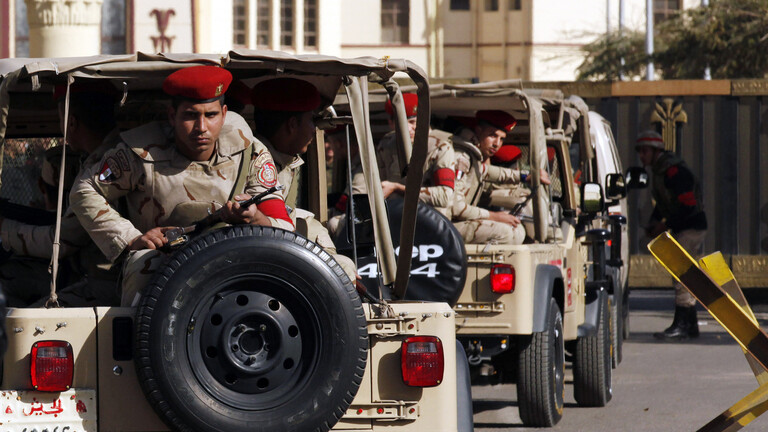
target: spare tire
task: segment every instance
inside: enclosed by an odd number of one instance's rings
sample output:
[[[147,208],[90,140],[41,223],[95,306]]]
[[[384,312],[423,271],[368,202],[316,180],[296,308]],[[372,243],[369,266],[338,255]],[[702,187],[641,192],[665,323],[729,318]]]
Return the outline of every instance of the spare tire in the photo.
[[[463,289],[467,271],[467,258],[465,246],[462,237],[451,222],[431,206],[419,202],[417,209],[416,223],[410,277],[405,299],[447,303],[453,307],[456,303]],[[358,272],[364,284],[372,294],[378,295],[378,268],[375,256],[358,257]],[[394,247],[399,253],[399,245],[403,206],[403,200],[399,198],[389,198],[387,202],[390,229]]]
[[[172,256],[145,290],[137,311],[137,322],[135,362],[141,386],[151,405],[174,431],[327,431],[343,416],[358,390],[365,369],[367,353],[367,328],[362,304],[348,277],[334,259],[313,242],[287,231],[259,226],[236,226],[213,231],[195,239]]]

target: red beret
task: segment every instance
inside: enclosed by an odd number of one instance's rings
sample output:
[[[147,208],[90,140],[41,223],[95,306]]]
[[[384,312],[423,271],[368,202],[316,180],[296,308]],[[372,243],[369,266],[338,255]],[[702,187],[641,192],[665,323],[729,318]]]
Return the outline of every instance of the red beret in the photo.
[[[408,118],[415,117],[417,114],[418,96],[413,93],[403,93],[402,95],[405,108],[406,116]],[[394,116],[394,111],[391,100],[387,99],[385,106],[385,110],[390,116]]]
[[[235,101],[243,106],[251,105],[250,88],[246,85],[239,79],[235,79],[231,84],[228,89],[226,93],[227,100]]]
[[[513,145],[503,145],[494,155],[492,158],[492,162],[499,163],[505,163],[512,162],[516,160],[521,156],[522,152],[517,146]]]
[[[118,98],[118,91],[108,80],[92,80],[88,81],[82,81],[73,83],[70,87],[70,96],[81,95],[85,96],[92,94],[96,95],[97,94],[116,99]],[[53,97],[54,101],[58,101],[66,96],[67,86],[65,85],[55,85],[53,93]]]
[[[251,101],[256,109],[275,111],[298,112],[306,112],[315,110],[321,105],[321,98],[320,94],[314,85],[304,80],[293,78],[276,78],[258,83],[253,89],[251,93]]]
[[[193,66],[178,70],[168,76],[163,83],[163,91],[170,96],[183,98],[205,103],[213,101],[224,95],[233,79],[231,73],[225,69],[214,66]]]
[[[514,128],[517,123],[516,119],[511,115],[506,112],[498,110],[481,110],[476,112],[476,118],[506,132],[510,132]]]

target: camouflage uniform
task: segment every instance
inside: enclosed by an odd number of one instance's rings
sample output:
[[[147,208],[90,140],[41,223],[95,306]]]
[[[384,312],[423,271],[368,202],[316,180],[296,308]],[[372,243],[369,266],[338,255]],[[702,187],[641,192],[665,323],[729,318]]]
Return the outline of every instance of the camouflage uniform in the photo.
[[[68,263],[71,269],[69,280],[82,279],[57,291],[61,303],[68,306],[107,305],[114,305],[118,303],[117,282],[119,272],[96,246],[78,220],[70,206],[65,209],[61,221],[59,255],[61,259],[69,258]],[[15,302],[20,298],[27,304],[41,297],[46,297],[50,291],[50,277],[48,269],[52,253],[55,231],[55,226],[51,225],[40,226],[27,224],[16,220],[4,219],[0,233],[3,247],[14,252],[18,258],[3,264],[0,268],[0,279],[4,280],[4,287]],[[79,172],[83,172],[98,162],[108,150],[114,147],[118,141],[118,131],[114,130],[106,136],[101,145],[82,161]]]
[[[482,155],[475,145],[454,137],[454,150],[456,154],[456,181],[453,205],[451,211],[452,221],[466,242],[472,244],[483,244],[489,242],[500,244],[521,244],[525,237],[525,231],[521,224],[514,228],[508,224],[489,220],[490,212],[486,209],[478,207],[482,193],[484,184],[489,183],[503,184],[520,182],[520,175],[518,171],[482,163]]]
[[[455,159],[453,147],[451,140],[451,134],[438,130],[429,130],[427,157],[425,164],[419,200],[436,208],[444,214],[449,214],[448,208],[452,204],[454,189],[454,171]],[[396,137],[393,131],[382,138],[377,149],[377,158],[381,180],[405,184],[405,179],[402,175],[402,170],[400,166],[397,152]]]
[[[296,232],[321,246],[338,262],[353,282],[356,277],[356,269],[352,260],[345,256],[339,255],[327,229],[317,220],[311,212],[296,207],[295,199],[285,203],[292,209],[290,215],[296,228]],[[286,197],[296,195],[289,193],[297,186],[294,180],[298,174],[301,166],[304,162],[300,156],[287,154],[277,151],[267,139],[260,136],[258,138],[263,142],[272,155],[277,168],[279,182],[286,187]]]
[[[135,239],[152,228],[166,226],[187,226],[207,216],[208,212],[217,210],[232,196],[242,158],[250,157],[244,194],[255,195],[279,183],[272,158],[265,146],[253,137],[251,130],[243,118],[235,113],[227,113],[213,156],[207,161],[191,161],[177,151],[174,141],[174,132],[166,122],[155,122],[121,133],[122,142],[106,153],[99,163],[88,170],[79,178],[70,195],[71,206],[82,224],[108,259],[114,262],[124,254],[128,245]],[[165,260],[165,254],[155,250],[129,251],[123,270],[122,305],[132,304],[150,276]],[[261,210],[284,205],[281,194],[273,192],[258,205]],[[126,219],[107,203],[123,197],[127,201]],[[292,221],[269,217],[272,226],[293,230]]]

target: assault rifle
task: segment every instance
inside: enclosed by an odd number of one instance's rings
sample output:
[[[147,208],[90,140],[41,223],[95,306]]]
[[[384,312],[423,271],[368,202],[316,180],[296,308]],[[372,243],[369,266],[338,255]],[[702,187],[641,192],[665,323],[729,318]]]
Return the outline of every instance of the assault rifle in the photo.
[[[166,231],[165,236],[168,239],[167,248],[173,250],[177,249],[185,244],[189,241],[188,233],[199,232],[210,227],[221,221],[221,217],[222,207],[213,213],[209,211],[209,215],[189,226],[176,228]],[[236,201],[240,206],[246,208],[253,204],[259,203],[262,198],[277,191],[281,191],[285,188],[282,184],[270,188],[265,191],[254,196],[246,200],[240,201]]]

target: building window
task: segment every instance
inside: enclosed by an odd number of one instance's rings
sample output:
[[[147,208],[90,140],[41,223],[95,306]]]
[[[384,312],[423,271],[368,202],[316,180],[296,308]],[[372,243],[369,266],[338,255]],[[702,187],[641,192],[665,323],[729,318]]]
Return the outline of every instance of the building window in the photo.
[[[512,11],[518,11],[522,9],[522,0],[509,0],[509,2],[508,9]]]
[[[257,0],[257,26],[256,30],[257,48],[262,49],[270,49],[271,19],[270,0]]]
[[[653,3],[654,19],[654,23],[657,24],[675,15],[680,12],[681,8],[681,0],[654,0]]]
[[[451,0],[450,3],[450,10],[470,10],[470,0]]]
[[[498,0],[485,0],[485,11],[498,11],[499,9],[499,4]]]
[[[409,0],[382,0],[381,7],[381,26],[382,42],[387,43],[396,43],[407,44],[409,41]]]
[[[317,40],[317,24],[318,20],[317,13],[318,12],[317,5],[317,0],[304,0],[304,46],[308,48],[317,48],[318,43]]]
[[[247,0],[233,0],[233,45],[236,47],[242,47],[247,46]]]
[[[294,21],[293,16],[293,0],[281,0],[280,20],[281,24],[280,38],[281,48],[292,48],[294,44],[294,30],[293,25]]]

